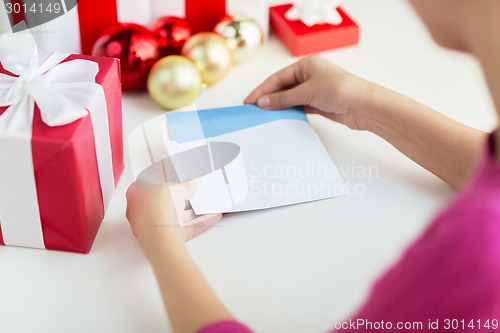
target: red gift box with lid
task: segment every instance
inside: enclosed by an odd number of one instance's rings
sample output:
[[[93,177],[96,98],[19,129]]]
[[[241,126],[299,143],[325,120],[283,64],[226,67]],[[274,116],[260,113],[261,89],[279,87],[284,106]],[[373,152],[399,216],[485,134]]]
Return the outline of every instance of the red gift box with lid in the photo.
[[[270,17],[271,27],[276,34],[282,41],[294,56],[301,56],[333,49],[357,44],[359,40],[359,27],[347,13],[340,6],[337,10],[343,20],[339,25],[323,24],[319,24],[312,26],[308,26],[300,21],[293,21],[286,19],[285,14],[292,8],[293,4],[275,6],[270,8]]]
[[[94,82],[103,88],[107,117],[107,124],[93,121],[88,109],[89,115],[63,126],[50,127],[43,122],[39,106],[35,104],[32,126],[31,141],[32,158],[37,199],[45,249],[85,253],[90,251],[93,243],[105,214],[105,204],[110,198],[104,198],[102,174],[100,174],[96,141],[96,131],[108,131],[110,151],[108,170],[112,170],[111,186],[116,186],[124,168],[120,73],[118,60],[109,58],[100,58],[76,55],[69,55],[61,64],[77,59],[92,61],[100,67]],[[22,136],[16,137],[16,133],[10,137],[0,131],[0,140],[23,140]],[[4,245],[8,242],[0,226],[0,244]],[[0,63],[0,74],[16,77],[17,75],[7,72]],[[7,107],[0,107],[0,118],[6,113]],[[4,184],[0,184],[0,191],[8,191]],[[23,202],[19,202],[16,209],[23,210]],[[4,159],[15,159],[19,156],[5,156]],[[0,215],[5,216],[5,212],[0,211]],[[19,234],[24,232],[20,226]],[[7,245],[25,246],[16,244]],[[1,226],[4,221],[0,221]]]
[[[217,23],[228,14],[241,14],[250,15],[260,23],[265,33],[267,33],[267,5],[264,0],[253,1],[250,3],[244,0],[213,0],[209,1],[189,0],[154,0],[140,1],[118,0],[80,0],[76,2],[67,3],[68,8],[66,14],[61,10],[50,20],[44,23],[45,15],[40,11],[30,11],[31,5],[25,6],[28,0],[5,0],[15,9],[10,12],[9,18],[13,26],[25,20],[34,33],[39,49],[46,51],[55,51],[79,54],[91,54],[94,43],[109,28],[120,22],[132,22],[147,26],[160,16],[178,16],[185,19],[190,25],[194,33],[205,31],[212,31]]]

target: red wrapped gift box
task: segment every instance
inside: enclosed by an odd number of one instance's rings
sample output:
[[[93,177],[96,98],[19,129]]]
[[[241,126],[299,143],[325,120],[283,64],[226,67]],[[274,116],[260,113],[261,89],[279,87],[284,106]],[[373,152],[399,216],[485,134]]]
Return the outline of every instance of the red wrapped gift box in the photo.
[[[117,1],[87,0],[79,0],[77,6],[77,16],[71,16],[69,22],[61,16],[69,16],[71,14],[65,14],[52,20],[61,23],[60,25],[51,25],[55,22],[52,22],[48,28],[38,31],[35,37],[40,45],[41,49],[47,51],[55,51],[73,53],[91,54],[93,45],[105,30],[118,22],[118,16]],[[24,20],[28,21],[28,27],[33,28],[40,24],[39,20],[44,17],[40,13],[35,10],[29,10],[31,5],[25,0],[8,0],[12,5],[16,4],[22,10],[10,12],[9,17],[12,27]],[[54,40],[61,46],[57,48],[50,47],[46,48],[44,46],[46,40],[51,41],[50,46],[54,45]],[[81,49],[73,48],[75,38],[80,38]],[[74,31],[79,31],[80,35],[71,35]],[[34,17],[31,20],[30,15]]]
[[[109,28],[120,22],[137,22],[143,24],[148,24],[158,17],[156,13],[152,12],[144,17],[146,12],[152,11],[157,8],[175,6],[175,1],[184,1],[185,16],[195,33],[203,31],[212,31],[218,21],[226,15],[226,0],[199,1],[195,0],[177,0],[173,1],[161,0],[136,1],[118,0],[79,0],[73,13],[65,14],[41,25],[33,30],[40,49],[47,51],[54,51],[83,54],[91,54],[94,43]],[[12,5],[16,4],[21,10],[16,12],[12,11],[9,16],[12,26],[24,20],[28,21],[28,26],[32,28],[39,24],[40,17],[37,12],[24,11],[24,5],[27,0],[8,0]],[[137,13],[132,17],[123,14]],[[149,8],[154,4],[153,8]]]
[[[359,26],[340,8],[337,9],[343,20],[340,25],[320,24],[309,27],[300,21],[291,21],[285,18],[286,12],[294,5],[288,4],[276,6],[270,8],[270,16],[271,26],[274,31],[294,56],[300,56],[346,46],[357,44],[359,40]]]
[[[39,108],[36,105],[34,116],[31,142],[37,194],[44,241],[46,249],[86,253],[90,251],[104,216],[104,201],[102,193],[94,137],[94,128],[89,115],[68,125],[51,127],[42,122]],[[106,102],[109,124],[114,180],[115,187],[124,168],[123,155],[123,143],[119,62],[115,59],[70,55],[64,62],[76,59],[90,60],[99,64],[99,71],[94,81],[103,87]],[[0,244],[5,245],[4,240],[0,228]],[[5,111],[7,107],[0,107],[0,118]],[[0,73],[8,73],[0,64]]]
[[[256,19],[260,24],[266,36],[268,31],[268,8],[266,0],[251,1],[239,0],[213,0],[209,1],[191,0],[148,0],[144,1],[132,0],[82,0],[66,2],[68,11],[63,15],[59,13],[54,13],[54,17],[47,17],[39,11],[31,10],[32,0],[4,0],[17,8],[8,15],[11,25],[15,25],[24,20],[34,33],[39,49],[45,51],[54,51],[78,54],[91,54],[94,43],[109,28],[120,22],[132,22],[147,26],[156,19],[163,16],[177,16],[186,19],[192,27],[193,33],[204,31],[212,31],[217,23],[228,14],[246,15]],[[49,18],[53,19],[44,23]],[[52,2],[47,2],[47,6]]]

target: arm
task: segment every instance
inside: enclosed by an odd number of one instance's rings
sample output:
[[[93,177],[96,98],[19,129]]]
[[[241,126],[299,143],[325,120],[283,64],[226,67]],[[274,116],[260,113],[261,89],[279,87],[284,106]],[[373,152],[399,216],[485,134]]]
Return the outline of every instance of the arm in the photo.
[[[370,131],[386,140],[407,156],[455,188],[460,188],[467,180],[473,169],[480,154],[486,134],[457,122],[407,97],[355,76],[319,57],[316,56],[304,59],[270,77],[247,97],[245,103],[256,103],[264,109],[282,109],[297,105],[304,105],[307,112],[320,114],[330,119],[343,124],[353,129]]]
[[[457,122],[430,108],[409,98],[379,86],[375,86],[371,94],[373,103],[370,108],[366,107],[360,116],[364,119],[366,129],[383,138],[408,157],[443,180],[456,189],[460,189],[467,181],[472,173],[481,154],[487,134]]]
[[[231,327],[230,331],[237,333],[241,332],[246,333],[250,331],[242,325],[237,324],[232,316],[214,293],[192,260],[184,244],[185,239],[191,238],[201,233],[220,220],[221,215],[209,215],[197,218],[191,210],[185,210],[186,201],[195,194],[195,185],[188,183],[169,187],[168,185],[148,186],[133,184],[127,193],[128,204],[127,215],[133,230],[152,266],[160,287],[165,306],[175,333],[194,333],[211,323],[226,322],[218,325]],[[211,329],[203,329],[202,332],[211,332]],[[215,325],[213,331],[221,326]]]
[[[151,246],[146,245],[144,249],[155,273],[161,291],[165,306],[173,328],[175,333],[192,333],[212,322],[233,319],[231,315],[213,292],[192,260],[184,245],[184,244],[166,240],[164,243],[155,248]]]

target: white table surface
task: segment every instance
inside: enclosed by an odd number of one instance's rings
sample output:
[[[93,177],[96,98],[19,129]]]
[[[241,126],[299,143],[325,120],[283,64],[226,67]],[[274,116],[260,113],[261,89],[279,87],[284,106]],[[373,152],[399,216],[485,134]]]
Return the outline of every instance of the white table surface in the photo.
[[[323,119],[311,117],[311,121],[337,165],[347,172],[346,179],[358,195],[276,209],[225,216],[220,224],[188,244],[189,251],[213,287],[234,314],[260,332],[322,332],[334,322],[345,318],[361,304],[374,280],[397,259],[410,241],[419,235],[433,217],[455,193],[449,187],[372,134],[355,132]],[[99,332],[170,332],[155,279],[124,216],[126,205],[124,194],[133,177],[127,167],[90,255],[85,255],[16,248],[0,247],[0,332],[76,333]],[[324,53],[325,57],[357,74],[411,96],[460,121],[484,130],[490,130],[495,126],[493,107],[477,64],[467,56],[442,50],[433,44],[424,28],[405,1],[394,0],[349,0],[344,5],[363,28],[359,46]],[[269,42],[253,61],[235,68],[225,80],[203,92],[195,104],[199,108],[239,105],[250,90],[273,72],[295,61],[273,35]],[[124,127],[126,135],[143,122],[164,112],[144,94],[129,94],[124,97]],[[367,177],[357,173],[367,169],[372,171]]]

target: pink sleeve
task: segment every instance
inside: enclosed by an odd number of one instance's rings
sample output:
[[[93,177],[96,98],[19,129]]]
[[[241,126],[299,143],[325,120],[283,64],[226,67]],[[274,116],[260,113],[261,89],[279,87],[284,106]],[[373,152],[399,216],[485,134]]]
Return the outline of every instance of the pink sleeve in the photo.
[[[400,261],[375,284],[367,301],[357,314],[341,323],[336,323],[335,328],[342,327],[341,332],[373,332],[380,331],[420,332],[500,332],[500,166],[495,157],[496,152],[494,134],[488,138],[486,153],[474,176],[464,190],[454,201],[448,209],[435,220],[421,237],[405,252]]]
[[[200,329],[197,333],[253,333],[253,331],[243,324],[236,321],[230,320],[225,321],[214,322]]]
[[[460,332],[479,332],[487,329],[479,326],[491,324],[500,321],[500,244],[500,214],[486,210],[470,210],[452,209],[436,221],[417,242],[410,247],[398,264],[388,271],[375,285],[368,300],[358,313],[345,321],[344,329],[338,331],[353,332],[374,332],[374,325],[385,323],[386,330],[391,330],[387,325],[400,332],[427,332],[446,331],[446,324],[457,324]],[[431,329],[431,324],[440,329]]]

